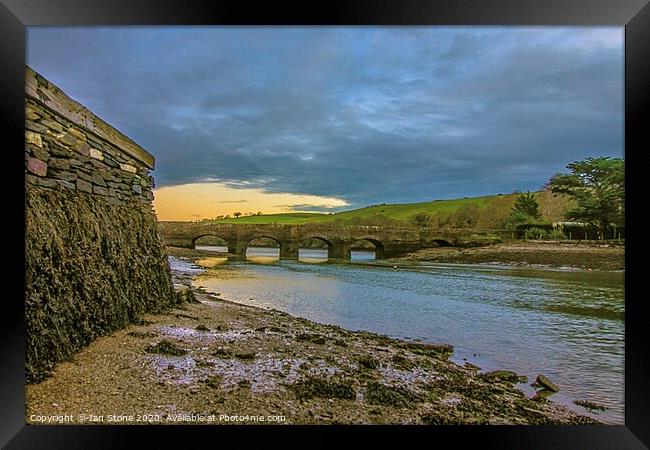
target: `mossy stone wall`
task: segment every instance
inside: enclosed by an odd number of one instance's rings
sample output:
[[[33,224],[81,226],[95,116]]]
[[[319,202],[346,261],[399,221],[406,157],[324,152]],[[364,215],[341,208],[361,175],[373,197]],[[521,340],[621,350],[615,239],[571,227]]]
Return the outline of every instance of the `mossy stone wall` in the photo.
[[[25,206],[25,277],[26,378],[29,383],[45,378],[57,363],[68,359],[76,352],[97,338],[139,320],[144,312],[161,312],[176,302],[163,242],[158,234],[157,221],[151,204],[153,179],[148,172],[155,166],[153,156],[66,95],[49,81],[27,68],[26,75]]]

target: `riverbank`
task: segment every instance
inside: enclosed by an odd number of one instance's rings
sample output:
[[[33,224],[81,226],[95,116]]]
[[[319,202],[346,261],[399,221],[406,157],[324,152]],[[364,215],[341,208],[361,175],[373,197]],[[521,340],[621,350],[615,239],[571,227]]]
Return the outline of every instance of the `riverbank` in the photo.
[[[196,303],[185,303],[165,314],[146,315],[140,323],[96,340],[70,361],[57,366],[52,377],[26,388],[27,423],[40,423],[48,418],[66,423],[183,423],[259,423],[262,416],[265,423],[306,424],[573,424],[594,422],[542,397],[536,401],[526,397],[515,385],[521,379],[512,372],[482,373],[473,365],[459,366],[449,360],[451,346],[402,341],[371,333],[348,331],[335,326],[323,325],[276,311],[228,302],[195,289]],[[174,272],[175,282],[187,283],[189,276]]]
[[[574,268],[598,270],[625,270],[625,255],[624,245],[620,245],[593,243],[578,243],[574,241],[512,241],[483,247],[462,248],[448,247],[430,248],[411,253],[400,258],[395,258],[394,261],[427,261],[431,262],[471,264],[484,263],[497,263],[526,266],[570,267]]]

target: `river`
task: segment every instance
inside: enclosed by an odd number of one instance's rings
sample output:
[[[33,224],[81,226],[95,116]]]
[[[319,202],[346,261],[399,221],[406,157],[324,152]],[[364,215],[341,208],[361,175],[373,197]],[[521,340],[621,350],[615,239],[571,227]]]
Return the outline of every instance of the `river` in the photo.
[[[281,259],[271,264],[231,261],[197,276],[193,283],[227,300],[265,308],[272,308],[322,323],[332,324],[353,330],[366,330],[404,339],[451,343],[455,349],[453,359],[461,364],[466,360],[486,370],[499,369],[513,370],[529,377],[529,383],[517,385],[527,394],[534,395],[534,389],[528,385],[542,372],[562,389],[550,398],[580,413],[589,415],[607,423],[624,424],[624,274],[619,272],[598,272],[520,268],[503,266],[418,263],[400,264],[398,269],[378,266],[371,261],[365,263],[315,264]],[[606,412],[590,413],[574,404],[573,400],[587,400],[607,406]],[[354,259],[369,259],[361,253]],[[267,255],[261,262],[271,262]]]

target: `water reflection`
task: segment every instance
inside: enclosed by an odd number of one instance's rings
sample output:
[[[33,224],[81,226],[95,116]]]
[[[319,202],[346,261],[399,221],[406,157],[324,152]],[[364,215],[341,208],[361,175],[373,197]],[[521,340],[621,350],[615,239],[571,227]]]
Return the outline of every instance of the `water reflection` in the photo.
[[[219,245],[195,245],[195,249],[198,250],[226,253],[228,252],[228,248],[227,246]]]
[[[246,259],[252,262],[263,264],[267,264],[277,262],[280,258],[280,249],[271,247],[255,247],[251,246],[246,249]]]
[[[350,259],[354,261],[360,261],[375,260],[376,258],[376,254],[374,250],[352,250],[351,253]]]
[[[328,261],[328,249],[312,249],[300,248],[298,258],[300,262],[309,263],[322,263]]]

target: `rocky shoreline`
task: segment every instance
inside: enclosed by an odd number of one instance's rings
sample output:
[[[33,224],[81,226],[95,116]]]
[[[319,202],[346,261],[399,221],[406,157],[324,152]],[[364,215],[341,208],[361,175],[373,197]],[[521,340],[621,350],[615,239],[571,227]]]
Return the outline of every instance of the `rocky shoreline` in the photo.
[[[590,424],[598,422],[539,396],[534,401],[515,387],[523,378],[509,371],[483,373],[471,363],[461,367],[448,359],[453,349],[450,345],[406,342],[367,332],[355,332],[291,316],[283,312],[235,304],[196,289],[185,292],[186,301],[164,314],[146,315],[141,322],[96,340],[69,361],[56,366],[52,377],[26,387],[27,423],[120,424],[230,424],[234,423],[313,424]],[[175,283],[189,284],[188,275],[174,272]]]

